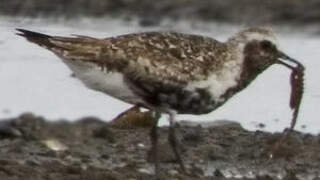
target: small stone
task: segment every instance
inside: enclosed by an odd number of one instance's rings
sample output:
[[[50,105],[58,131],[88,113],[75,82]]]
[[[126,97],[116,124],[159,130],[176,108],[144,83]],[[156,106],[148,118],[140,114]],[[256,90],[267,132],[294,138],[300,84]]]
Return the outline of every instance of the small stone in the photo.
[[[207,155],[209,159],[213,161],[220,160],[225,160],[227,158],[226,155],[224,148],[218,145],[212,144],[213,145],[208,145],[207,148]]]
[[[218,169],[216,169],[213,174],[215,176],[213,177],[223,178],[224,176],[222,172]]]
[[[41,164],[38,160],[34,159],[29,159],[26,161],[26,165],[27,164],[31,166],[40,166]]]
[[[300,180],[296,177],[296,173],[293,171],[287,171],[287,175],[282,179],[285,180]]]
[[[107,159],[105,160],[110,159],[110,155],[108,154],[102,154],[100,157],[103,159]]]
[[[109,142],[111,143],[115,143],[116,139],[115,141],[114,133],[110,130],[110,128],[106,126],[101,126],[103,127],[100,127],[94,130],[93,132],[93,136],[97,138],[100,138],[105,139]]]
[[[152,175],[154,173],[152,171],[146,168],[141,168],[137,170],[141,173]]]
[[[168,172],[168,174],[172,175],[173,176],[178,174],[179,172],[178,171],[174,169],[170,169]]]
[[[50,140],[46,140],[42,141],[48,148],[54,151],[65,151],[69,148],[66,145],[55,139],[48,139]]]
[[[138,145],[137,146],[142,149],[146,148],[144,147],[146,146],[142,143],[138,143]]]

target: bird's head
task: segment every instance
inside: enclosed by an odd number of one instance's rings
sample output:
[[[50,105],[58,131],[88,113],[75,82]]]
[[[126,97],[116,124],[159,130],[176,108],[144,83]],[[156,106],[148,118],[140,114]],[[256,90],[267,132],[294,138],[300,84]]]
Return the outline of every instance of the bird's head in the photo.
[[[244,59],[246,68],[247,68],[258,73],[263,71],[273,64],[280,64],[292,69],[297,66],[303,67],[301,63],[290,57],[278,49],[277,40],[274,34],[270,29],[262,28],[251,28],[243,31],[237,34],[227,41],[241,49]]]

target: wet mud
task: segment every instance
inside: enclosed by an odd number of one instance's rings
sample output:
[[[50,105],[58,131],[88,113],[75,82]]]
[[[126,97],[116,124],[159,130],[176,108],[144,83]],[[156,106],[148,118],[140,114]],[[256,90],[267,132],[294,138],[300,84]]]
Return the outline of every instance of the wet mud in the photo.
[[[125,121],[107,123],[93,117],[84,118],[74,122],[69,122],[64,120],[51,122],[43,118],[28,113],[15,118],[2,120],[0,126],[0,180],[81,180],[121,180],[125,179],[132,180],[145,180],[154,179],[154,173],[151,154],[149,150],[151,145],[149,135],[150,128],[146,124],[140,125],[141,119],[138,124],[128,121],[129,116]],[[187,174],[182,174],[167,141],[168,127],[159,127],[160,140],[159,155],[161,162],[161,178],[168,180],[206,180],[245,179],[268,180],[282,179],[291,180],[302,179],[319,180],[320,170],[320,136],[293,132],[275,151],[274,146],[282,136],[281,132],[273,134],[267,132],[257,131],[253,132],[245,130],[237,123],[226,121],[221,121],[200,125],[183,121],[178,126],[177,132],[182,157],[187,169]]]

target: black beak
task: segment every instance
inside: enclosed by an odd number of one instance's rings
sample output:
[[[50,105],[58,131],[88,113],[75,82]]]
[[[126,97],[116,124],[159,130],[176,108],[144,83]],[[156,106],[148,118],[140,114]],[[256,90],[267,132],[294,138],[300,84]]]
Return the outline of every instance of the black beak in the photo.
[[[278,51],[278,58],[276,63],[281,64],[291,69],[294,69],[298,67],[301,69],[305,69],[305,67],[298,61],[290,57],[284,53],[280,51]],[[292,63],[296,65],[291,65]]]

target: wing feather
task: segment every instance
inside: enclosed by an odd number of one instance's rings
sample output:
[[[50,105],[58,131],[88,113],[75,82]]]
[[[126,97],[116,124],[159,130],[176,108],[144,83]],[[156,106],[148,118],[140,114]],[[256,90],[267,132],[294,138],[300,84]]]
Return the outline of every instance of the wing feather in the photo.
[[[101,60],[108,66],[108,61],[115,61],[122,62],[119,64],[125,64],[125,68],[120,68],[120,70],[132,79],[139,80],[140,82],[147,81],[156,83],[173,84],[185,84],[191,81],[203,80],[207,78],[208,74],[223,65],[223,60],[227,54],[227,46],[213,39],[205,38],[201,36],[191,35],[169,32],[165,32],[161,33],[157,32],[149,32],[147,33],[126,35],[114,38],[105,39],[105,49],[104,47]]]
[[[123,73],[129,78],[142,83],[146,82],[177,85],[184,85],[188,82],[206,79],[209,73],[213,72],[222,66],[224,57],[227,56],[227,48],[226,44],[217,41],[213,39],[201,36],[184,34],[172,32],[150,32],[124,35],[105,39],[100,39],[84,36],[69,37],[51,36],[30,31],[18,29],[22,33],[18,35],[24,36],[30,41],[47,48],[63,59],[71,61],[83,61],[96,63],[109,71],[117,71]]]

